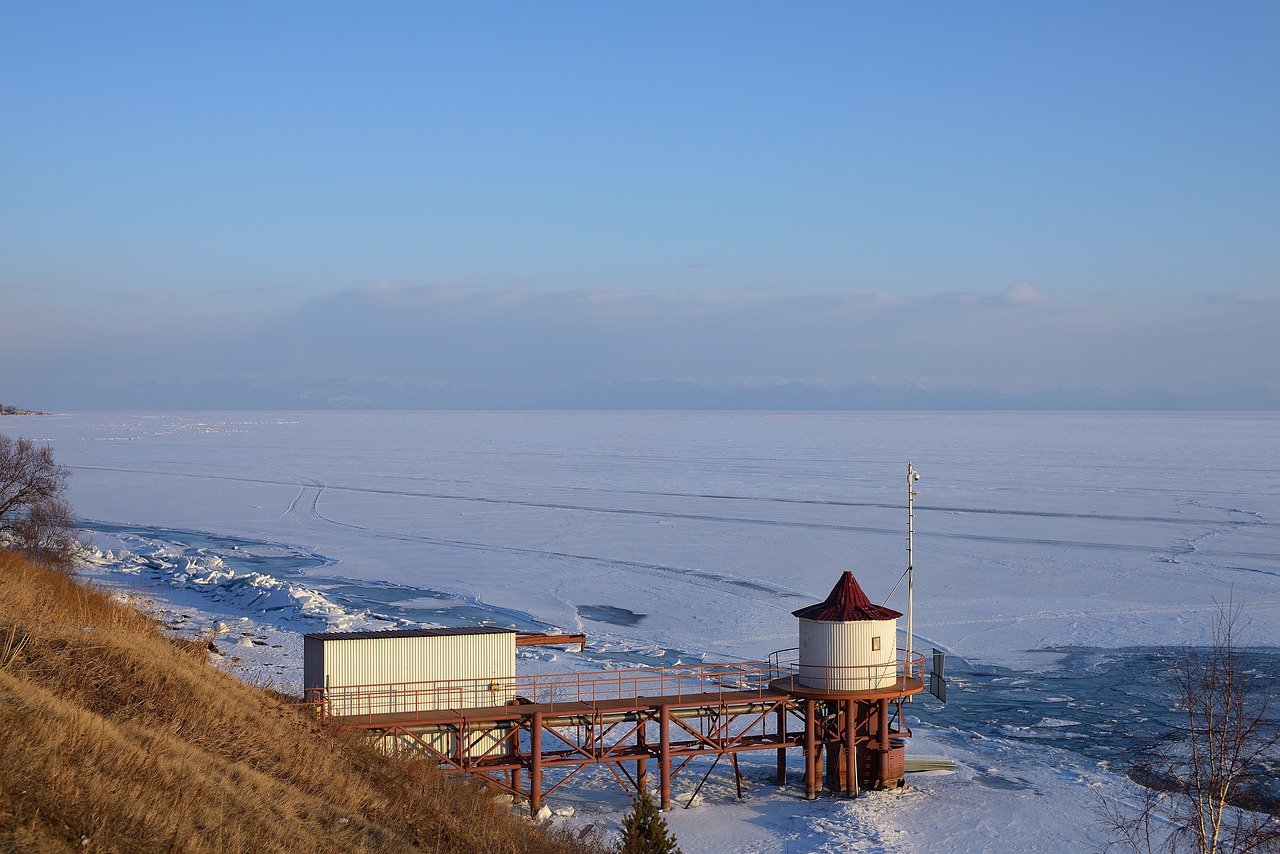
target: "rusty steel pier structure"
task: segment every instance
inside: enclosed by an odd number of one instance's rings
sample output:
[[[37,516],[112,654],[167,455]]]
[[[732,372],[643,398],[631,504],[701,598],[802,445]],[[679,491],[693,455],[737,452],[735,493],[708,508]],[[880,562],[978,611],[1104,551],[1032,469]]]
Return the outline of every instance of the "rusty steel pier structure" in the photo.
[[[904,771],[902,738],[909,735],[901,704],[924,689],[921,656],[906,657],[903,649],[892,666],[893,679],[870,688],[813,688],[801,681],[800,665],[784,651],[763,662],[622,670],[502,678],[482,687],[493,703],[480,706],[474,679],[376,685],[331,686],[308,691],[307,700],[336,725],[364,732],[388,752],[415,754],[436,763],[442,772],[469,775],[494,789],[527,801],[534,814],[554,791],[588,765],[604,765],[628,794],[648,791],[651,771],[656,772],[662,810],[672,808],[672,780],[679,775],[703,771],[690,802],[723,759],[731,769],[739,797],[746,783],[737,761],[743,751],[776,750],[778,785],[787,785],[787,750],[803,752],[805,797],[813,799],[823,790],[854,796],[859,789],[900,786]],[[865,666],[830,666],[822,673],[832,685],[865,683],[868,670]]]
[[[897,647],[899,610],[871,603],[851,573],[845,571],[824,601],[792,612],[799,620],[798,647],[771,654],[768,661],[521,676],[515,673],[515,646],[551,644],[586,646],[585,635],[524,633],[490,627],[306,635],[304,642],[306,701],[336,725],[362,731],[389,753],[409,753],[433,762],[445,773],[469,775],[495,789],[527,801],[535,815],[548,796],[587,766],[604,765],[627,793],[648,793],[651,764],[656,766],[662,810],[672,807],[672,779],[706,768],[689,797],[690,804],[722,759],[731,768],[739,798],[746,783],[737,758],[745,751],[776,750],[776,783],[787,785],[787,750],[802,751],[805,798],[815,799],[822,790],[846,795],[902,785],[905,769],[905,738],[911,734],[902,707],[926,687],[922,656],[913,650],[913,584],[914,484],[920,476],[908,462],[907,607],[906,648]],[[935,650],[929,691],[946,702],[941,653]]]

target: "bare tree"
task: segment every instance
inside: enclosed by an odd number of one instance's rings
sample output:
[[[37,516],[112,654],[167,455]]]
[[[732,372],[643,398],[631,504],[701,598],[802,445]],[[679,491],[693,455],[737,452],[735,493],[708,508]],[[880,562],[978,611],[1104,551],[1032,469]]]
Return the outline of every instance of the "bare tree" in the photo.
[[[21,550],[36,562],[61,570],[69,569],[79,544],[72,511],[64,496],[70,469],[55,462],[51,448],[21,437],[15,440],[0,433],[0,545]]]
[[[1134,778],[1145,787],[1137,808],[1104,798],[1103,813],[1115,846],[1141,852],[1198,852],[1202,854],[1237,854],[1280,851],[1280,791],[1275,769],[1280,761],[1280,722],[1273,716],[1272,685],[1266,684],[1266,677],[1250,669],[1235,634],[1240,608],[1229,602],[1215,614],[1211,646],[1207,649],[1188,649],[1170,670],[1183,723],[1142,753],[1134,769]]]

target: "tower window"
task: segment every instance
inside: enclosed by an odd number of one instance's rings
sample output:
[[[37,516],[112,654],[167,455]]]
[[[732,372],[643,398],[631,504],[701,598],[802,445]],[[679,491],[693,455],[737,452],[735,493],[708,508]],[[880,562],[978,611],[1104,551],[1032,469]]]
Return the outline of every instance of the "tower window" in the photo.
[[[881,648],[881,640],[880,636],[875,636],[871,638],[871,647],[872,651],[879,651]]]

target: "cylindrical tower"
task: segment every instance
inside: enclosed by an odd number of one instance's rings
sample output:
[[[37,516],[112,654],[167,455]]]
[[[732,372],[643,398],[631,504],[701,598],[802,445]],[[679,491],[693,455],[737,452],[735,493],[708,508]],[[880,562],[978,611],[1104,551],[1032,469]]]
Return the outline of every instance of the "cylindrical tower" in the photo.
[[[897,681],[897,619],[903,615],[898,611],[871,603],[851,573],[846,570],[825,601],[792,612],[799,619],[798,682],[807,687],[825,691],[850,692],[875,690],[895,685]]]
[[[792,612],[799,620],[799,648],[793,676],[780,678],[772,684],[803,703],[806,797],[814,798],[821,787],[823,753],[827,753],[827,788],[853,796],[859,788],[883,788],[902,785],[906,752],[901,737],[910,733],[892,729],[890,704],[896,704],[901,721],[901,700],[924,689],[915,660],[899,660],[896,631],[901,612],[871,603],[851,573],[846,571],[823,602]]]

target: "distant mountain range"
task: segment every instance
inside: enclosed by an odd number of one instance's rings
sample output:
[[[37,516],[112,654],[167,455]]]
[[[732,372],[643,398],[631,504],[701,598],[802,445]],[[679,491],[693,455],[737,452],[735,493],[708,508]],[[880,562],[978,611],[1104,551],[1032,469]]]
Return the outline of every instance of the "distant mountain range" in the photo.
[[[202,381],[139,382],[111,387],[87,386],[58,393],[59,404],[68,409],[175,410],[227,409],[362,410],[391,409],[430,410],[793,410],[810,411],[907,410],[973,410],[1006,411],[1060,410],[1167,411],[1280,411],[1280,394],[1265,388],[1229,388],[1211,394],[1185,395],[1158,389],[1137,389],[1117,394],[1096,388],[1044,390],[1017,395],[976,387],[950,387],[931,389],[864,384],[836,390],[799,381],[760,387],[736,386],[720,388],[691,381],[666,379],[588,385],[559,389],[489,389],[425,381],[397,380],[297,380],[266,382],[235,377]]]

